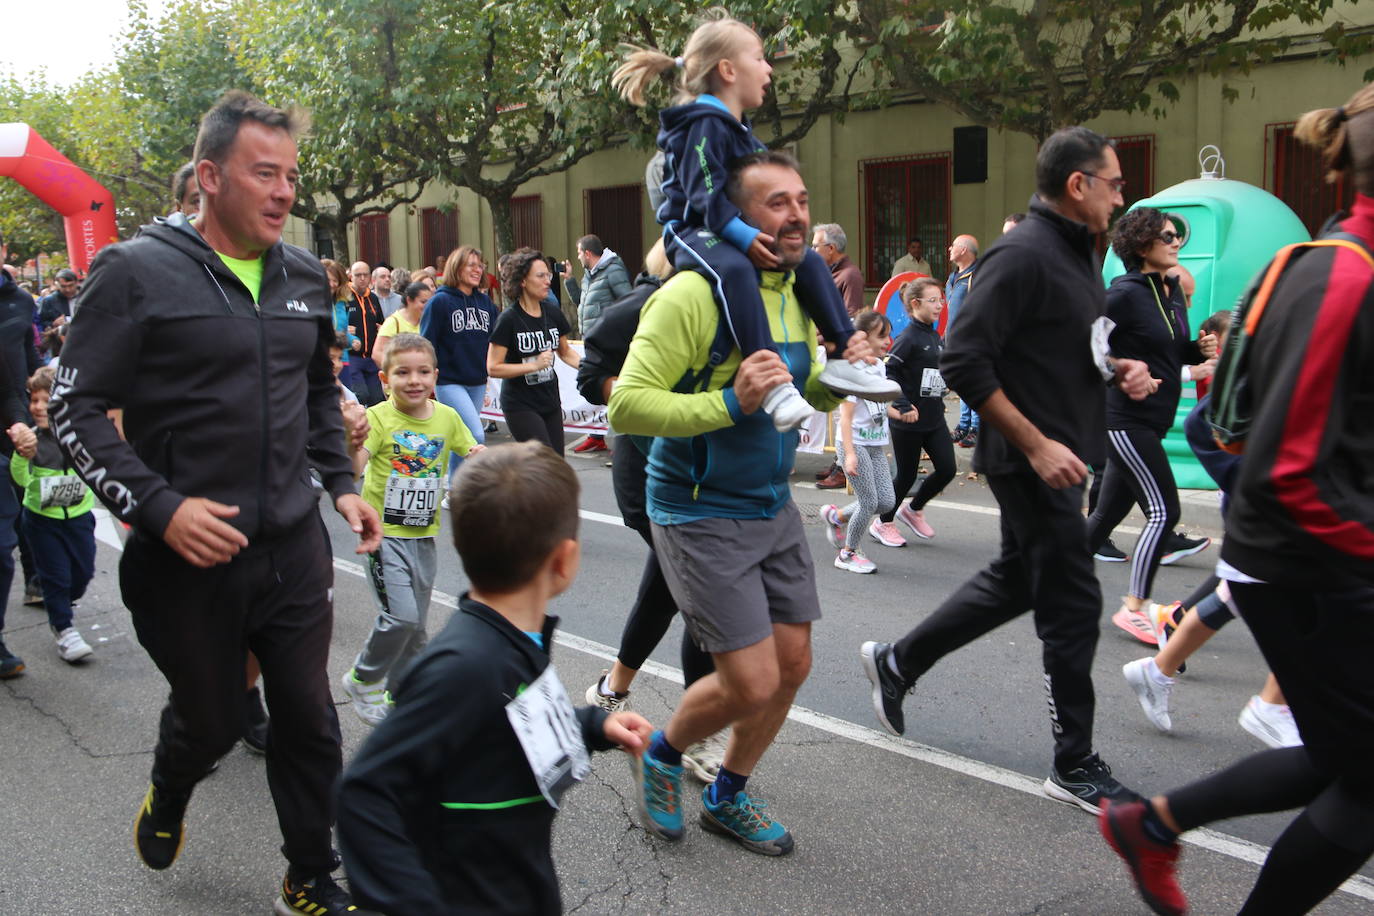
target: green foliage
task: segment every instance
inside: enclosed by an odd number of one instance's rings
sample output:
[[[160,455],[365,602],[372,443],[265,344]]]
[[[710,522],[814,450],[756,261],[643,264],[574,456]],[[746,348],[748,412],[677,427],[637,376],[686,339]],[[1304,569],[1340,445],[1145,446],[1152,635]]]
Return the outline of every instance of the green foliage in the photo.
[[[1175,79],[1190,73],[1239,74],[1292,48],[1295,33],[1309,32],[1333,11],[1332,0],[945,0],[856,0],[855,7],[861,40],[879,48],[883,77],[901,89],[917,92],[956,109],[976,123],[1026,133],[1041,139],[1060,127],[1089,120],[1105,111],[1162,111],[1180,97]],[[1371,49],[1369,28],[1349,30],[1339,22],[1323,31],[1326,46],[1317,50],[1338,61]],[[1224,97],[1235,98],[1235,89],[1223,87]]]

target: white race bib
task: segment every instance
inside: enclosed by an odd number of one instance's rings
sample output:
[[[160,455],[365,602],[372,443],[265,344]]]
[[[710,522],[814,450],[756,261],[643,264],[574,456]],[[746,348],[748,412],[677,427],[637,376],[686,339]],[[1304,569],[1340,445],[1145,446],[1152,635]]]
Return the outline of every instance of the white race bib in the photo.
[[[439,502],[442,477],[406,477],[394,475],[388,478],[384,496],[383,523],[426,529],[434,523]]]
[[[575,712],[554,667],[551,663],[538,678],[506,706],[507,716],[523,750],[541,792],[554,808],[558,808],[562,795],[575,784],[585,779],[590,772],[590,761]]]
[[[44,509],[55,508],[67,508],[77,505],[84,499],[86,486],[77,475],[39,477],[40,487],[40,507]]]
[[[943,398],[947,391],[947,386],[938,368],[929,367],[922,370],[920,393],[921,397],[930,397]]]

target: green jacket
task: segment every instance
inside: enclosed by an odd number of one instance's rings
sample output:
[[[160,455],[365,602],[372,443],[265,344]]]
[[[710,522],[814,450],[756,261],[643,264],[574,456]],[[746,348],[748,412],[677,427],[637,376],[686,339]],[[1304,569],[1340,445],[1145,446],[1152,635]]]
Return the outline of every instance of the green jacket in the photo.
[[[24,489],[23,506],[32,513],[55,519],[73,518],[90,512],[94,505],[94,494],[67,463],[58,443],[49,429],[40,428],[36,430],[38,442],[34,459],[24,459],[16,449],[11,458],[10,469],[13,480]]]
[[[772,518],[790,500],[789,477],[800,434],[777,432],[765,411],[744,414],[731,386],[742,356],[736,348],[712,372],[703,390],[682,394],[674,390],[688,373],[705,369],[720,316],[707,279],[687,271],[674,277],[650,298],[642,310],[637,331],[609,403],[610,424],[620,433],[657,437],[650,451],[646,492],[649,517],[658,524],[676,524],[704,518]],[[816,380],[824,364],[816,360],[816,329],[794,297],[792,274],[763,272],[759,288],[777,349],[807,400],[820,411],[831,410],[842,400]]]

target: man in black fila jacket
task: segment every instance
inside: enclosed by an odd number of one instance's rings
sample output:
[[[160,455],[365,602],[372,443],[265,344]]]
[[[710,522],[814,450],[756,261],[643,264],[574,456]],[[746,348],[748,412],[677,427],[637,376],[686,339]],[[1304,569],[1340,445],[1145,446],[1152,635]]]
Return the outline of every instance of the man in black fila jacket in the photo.
[[[1114,208],[1122,205],[1120,165],[1110,141],[1084,127],[1061,129],[1046,141],[1037,157],[1037,188],[1029,218],[985,253],[941,360],[942,376],[984,419],[973,467],[986,476],[1001,509],[1002,553],[896,644],[865,642],[860,650],[879,719],[892,733],[903,734],[902,699],[920,677],[944,656],[1031,609],[1040,638],[1055,747],[1054,762],[1043,789],[1052,797],[1096,814],[1103,799],[1135,796],[1116,781],[1092,747],[1094,700],[1091,669],[1099,628],[1101,597],[1087,545],[1081,508],[1086,465],[1102,461],[1105,383],[1119,385],[1131,398],[1145,398],[1158,384],[1142,361],[1112,358],[1105,350],[1105,296],[1092,235],[1106,230]]]
[[[297,190],[297,116],[235,91],[222,98],[202,120],[193,157],[203,205],[194,225],[179,214],[143,229],[136,239],[104,249],[95,262],[65,349],[52,404],[55,432],[79,473],[109,508],[135,529],[121,560],[121,590],[140,642],[170,683],[170,699],[162,714],[149,791],[136,820],[136,848],[150,868],[168,868],[182,849],[184,812],[194,786],[242,734],[244,653],[251,650],[260,661],[272,720],[266,767],[289,865],[276,911],[343,914],[352,904],[329,875],[339,864],[331,843],[335,785],[341,769],[340,733],[326,672],[332,617],[332,559],[306,467],[316,467],[337,508],[360,536],[359,553],[376,549],[381,534],[377,514],[356,495],[328,350],[335,337],[326,277],[317,258],[279,240]],[[126,443],[105,415],[123,407]]]

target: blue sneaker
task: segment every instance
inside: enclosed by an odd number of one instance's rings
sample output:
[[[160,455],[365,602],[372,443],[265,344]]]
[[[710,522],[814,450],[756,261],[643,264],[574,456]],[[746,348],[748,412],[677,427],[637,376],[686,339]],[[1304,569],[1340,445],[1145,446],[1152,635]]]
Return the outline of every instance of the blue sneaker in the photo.
[[[635,776],[637,803],[642,826],[651,833],[665,840],[674,841],[680,840],[684,834],[681,790],[683,767],[668,765],[657,760],[646,750],[640,755],[630,755],[631,766]],[[662,732],[655,732],[651,742]]]
[[[750,797],[746,791],[739,791],[733,800],[714,805],[710,800],[711,786],[702,791],[704,808],[699,821],[705,830],[732,838],[751,851],[770,856],[781,856],[791,852],[794,847],[793,837],[783,826],[767,816],[763,811],[768,803]]]

